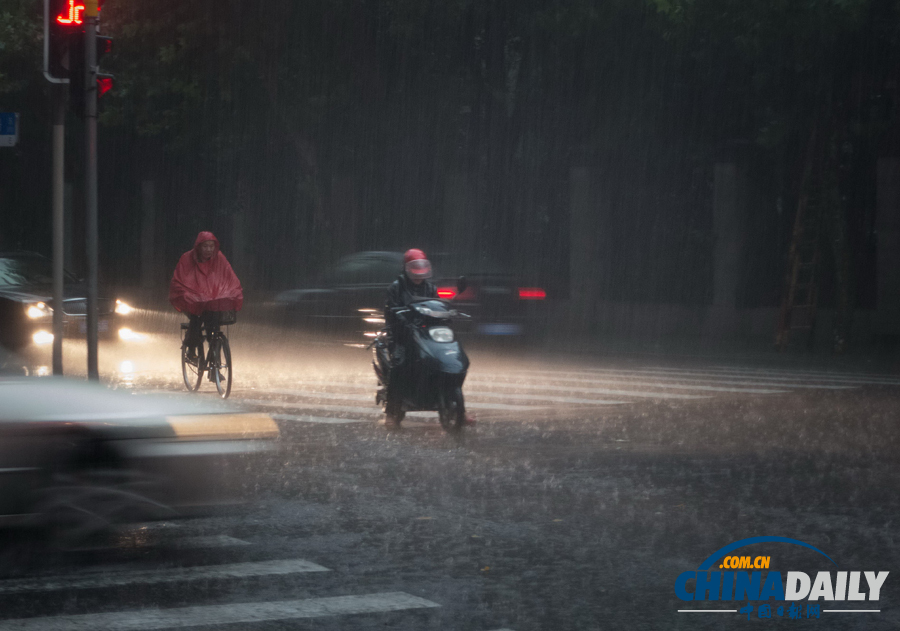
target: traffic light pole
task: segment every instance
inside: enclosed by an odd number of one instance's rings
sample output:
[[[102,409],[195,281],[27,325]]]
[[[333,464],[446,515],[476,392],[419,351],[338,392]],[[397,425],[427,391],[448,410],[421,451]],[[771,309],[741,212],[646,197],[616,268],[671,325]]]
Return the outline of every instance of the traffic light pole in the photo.
[[[55,82],[52,86],[53,104],[52,219],[53,245],[53,280],[52,284],[53,304],[53,329],[52,366],[53,374],[59,376],[63,374],[62,358],[64,286],[63,282],[64,240],[64,149],[67,85]]]
[[[86,160],[85,177],[86,205],[87,296],[87,369],[89,380],[99,380],[98,359],[98,289],[99,263],[98,244],[99,240],[98,229],[97,107],[97,64],[96,45],[99,17],[98,0],[85,0],[85,75],[82,79],[84,83]]]

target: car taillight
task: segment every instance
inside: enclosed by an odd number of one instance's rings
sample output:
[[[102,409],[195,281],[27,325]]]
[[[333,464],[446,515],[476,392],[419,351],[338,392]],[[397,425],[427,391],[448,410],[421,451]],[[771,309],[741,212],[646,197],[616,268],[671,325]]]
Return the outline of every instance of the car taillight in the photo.
[[[542,300],[546,298],[546,292],[541,288],[536,288],[531,287],[527,288],[519,288],[518,291],[519,298],[525,300]]]
[[[437,294],[439,298],[448,300],[452,300],[458,293],[456,289],[452,287],[438,287],[437,290]]]

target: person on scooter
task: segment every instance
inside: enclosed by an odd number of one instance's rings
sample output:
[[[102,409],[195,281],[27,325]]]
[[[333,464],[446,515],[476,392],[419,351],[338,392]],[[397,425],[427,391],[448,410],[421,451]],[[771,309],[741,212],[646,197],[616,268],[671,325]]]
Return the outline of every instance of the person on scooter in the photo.
[[[392,309],[398,307],[404,307],[408,305],[412,298],[437,298],[437,290],[434,284],[427,280],[433,275],[431,265],[423,251],[419,249],[408,249],[404,255],[404,269],[400,276],[389,286],[385,308],[385,315],[386,323],[393,327],[395,319]]]
[[[390,383],[396,383],[395,377],[400,373],[405,363],[406,349],[403,337],[402,325],[393,309],[408,306],[413,298],[437,298],[437,290],[434,284],[428,280],[432,275],[431,265],[424,252],[419,249],[408,249],[404,255],[404,269],[398,278],[389,286],[384,311],[385,321],[389,329],[389,349],[392,360],[392,364]]]
[[[383,314],[389,331],[389,350],[391,357],[391,369],[389,381],[388,401],[395,400],[390,391],[403,376],[403,372],[406,365],[406,344],[402,323],[394,312],[396,308],[408,306],[414,298],[438,298],[436,286],[428,280],[432,275],[432,267],[424,252],[419,249],[408,249],[404,255],[404,269],[398,278],[389,286]],[[388,409],[386,424],[396,423],[392,411]],[[466,424],[474,424],[474,418],[467,415]]]

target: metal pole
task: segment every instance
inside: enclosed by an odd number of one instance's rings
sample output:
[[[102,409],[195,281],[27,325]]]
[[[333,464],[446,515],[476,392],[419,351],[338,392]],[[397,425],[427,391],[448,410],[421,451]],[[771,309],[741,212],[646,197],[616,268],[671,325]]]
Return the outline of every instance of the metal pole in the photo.
[[[58,83],[52,86],[53,104],[52,220],[53,246],[53,281],[52,285],[53,325],[52,368],[54,375],[61,376],[63,372],[62,356],[64,288],[63,281],[64,257],[64,150],[67,85]]]
[[[87,368],[89,380],[99,380],[98,359],[98,283],[99,269],[98,240],[97,143],[97,98],[96,75],[97,71],[96,40],[98,25],[98,0],[86,0],[85,5],[86,28],[85,33],[85,75],[84,79],[85,99],[86,165],[85,174],[86,208],[87,292]]]

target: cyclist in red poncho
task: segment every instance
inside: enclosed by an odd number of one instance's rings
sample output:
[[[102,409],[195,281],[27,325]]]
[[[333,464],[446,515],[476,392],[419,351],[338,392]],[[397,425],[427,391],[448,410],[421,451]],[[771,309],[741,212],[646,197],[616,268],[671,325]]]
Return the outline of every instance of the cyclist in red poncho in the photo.
[[[243,302],[243,292],[241,284],[225,256],[221,251],[218,239],[210,231],[201,231],[197,236],[194,247],[180,257],[170,284],[169,301],[179,311],[186,313],[191,318],[184,344],[190,348],[200,345],[200,337],[201,317],[204,312],[217,311],[240,310]]]

